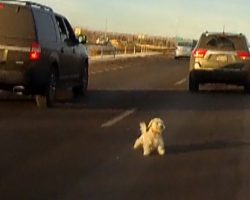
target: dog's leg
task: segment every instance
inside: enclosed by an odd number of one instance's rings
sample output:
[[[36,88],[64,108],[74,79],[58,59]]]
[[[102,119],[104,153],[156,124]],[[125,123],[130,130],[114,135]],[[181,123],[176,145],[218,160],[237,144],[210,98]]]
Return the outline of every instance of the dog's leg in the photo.
[[[157,150],[158,150],[159,155],[164,155],[165,153],[164,143],[162,139],[161,139],[158,146]]]
[[[144,150],[143,156],[144,155],[145,156],[149,156],[150,155],[150,151],[148,150]]]
[[[134,147],[134,149],[140,148],[138,147],[142,146],[143,141],[142,143],[142,137],[138,138],[135,142]]]
[[[158,146],[158,150],[157,148],[159,155],[164,155],[165,154],[165,150],[163,146]]]
[[[148,145],[143,145],[143,155],[145,156],[149,156],[151,151]]]

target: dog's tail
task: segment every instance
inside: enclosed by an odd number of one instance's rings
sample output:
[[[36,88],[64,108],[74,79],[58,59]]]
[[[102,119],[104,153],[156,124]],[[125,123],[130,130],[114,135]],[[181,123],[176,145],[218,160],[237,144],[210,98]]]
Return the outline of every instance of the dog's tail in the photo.
[[[140,125],[141,134],[143,134],[147,132],[147,126],[145,122],[141,122]]]

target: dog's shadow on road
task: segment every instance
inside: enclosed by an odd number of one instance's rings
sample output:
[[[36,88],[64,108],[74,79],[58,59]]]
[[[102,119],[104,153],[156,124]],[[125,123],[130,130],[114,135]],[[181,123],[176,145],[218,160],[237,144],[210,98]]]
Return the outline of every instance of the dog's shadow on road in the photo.
[[[75,103],[85,108],[96,109],[129,109],[133,108],[145,110],[212,110],[241,110],[250,109],[250,95],[246,94],[241,90],[209,91],[203,91],[196,93],[192,93],[186,90],[178,90],[174,91],[166,90],[90,90],[85,98],[81,99],[75,100]]]
[[[166,147],[167,151],[167,154],[175,154],[173,155],[180,154],[185,154],[195,152],[200,152],[204,151],[215,150],[232,149],[245,147],[250,148],[250,140],[249,142],[245,141],[228,141],[219,140],[215,141],[210,141],[202,143],[192,144],[188,144],[170,145]]]
[[[250,95],[245,93],[241,90],[230,90],[208,91],[204,90],[196,93],[192,93],[186,90],[114,90],[101,90],[89,90],[85,97],[73,98],[71,92],[66,93],[66,95],[62,95],[58,101],[56,108],[85,109],[125,109],[125,110],[134,108],[138,110],[168,110],[189,111],[187,110],[195,111],[232,110],[243,110],[250,109]],[[27,97],[12,96],[12,95],[7,96],[0,95],[0,103],[7,105],[16,103],[17,105],[25,103],[30,104],[35,108],[35,102],[33,98]]]

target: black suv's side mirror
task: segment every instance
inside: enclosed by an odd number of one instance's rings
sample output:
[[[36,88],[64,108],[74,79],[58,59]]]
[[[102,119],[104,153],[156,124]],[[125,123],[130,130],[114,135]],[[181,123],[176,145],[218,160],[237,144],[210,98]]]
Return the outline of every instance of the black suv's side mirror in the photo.
[[[87,36],[83,35],[79,35],[78,38],[79,43],[84,44],[88,43],[87,42]]]

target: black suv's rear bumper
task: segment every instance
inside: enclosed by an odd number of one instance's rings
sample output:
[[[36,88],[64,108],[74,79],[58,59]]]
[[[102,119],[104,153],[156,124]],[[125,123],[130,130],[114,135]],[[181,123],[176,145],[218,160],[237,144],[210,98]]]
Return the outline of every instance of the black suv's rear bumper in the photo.
[[[217,83],[234,84],[243,85],[247,82],[248,78],[248,71],[244,70],[229,70],[231,69],[224,70],[218,69],[220,70],[193,70],[190,72],[195,80],[200,83]]]
[[[16,70],[0,70],[0,89],[6,90],[8,91],[12,91],[17,87],[21,86],[24,88],[23,93],[26,94],[33,94],[31,95],[40,94],[44,94],[48,81],[49,73],[47,72],[43,69],[36,68],[37,66],[35,67],[31,67],[24,71]]]

